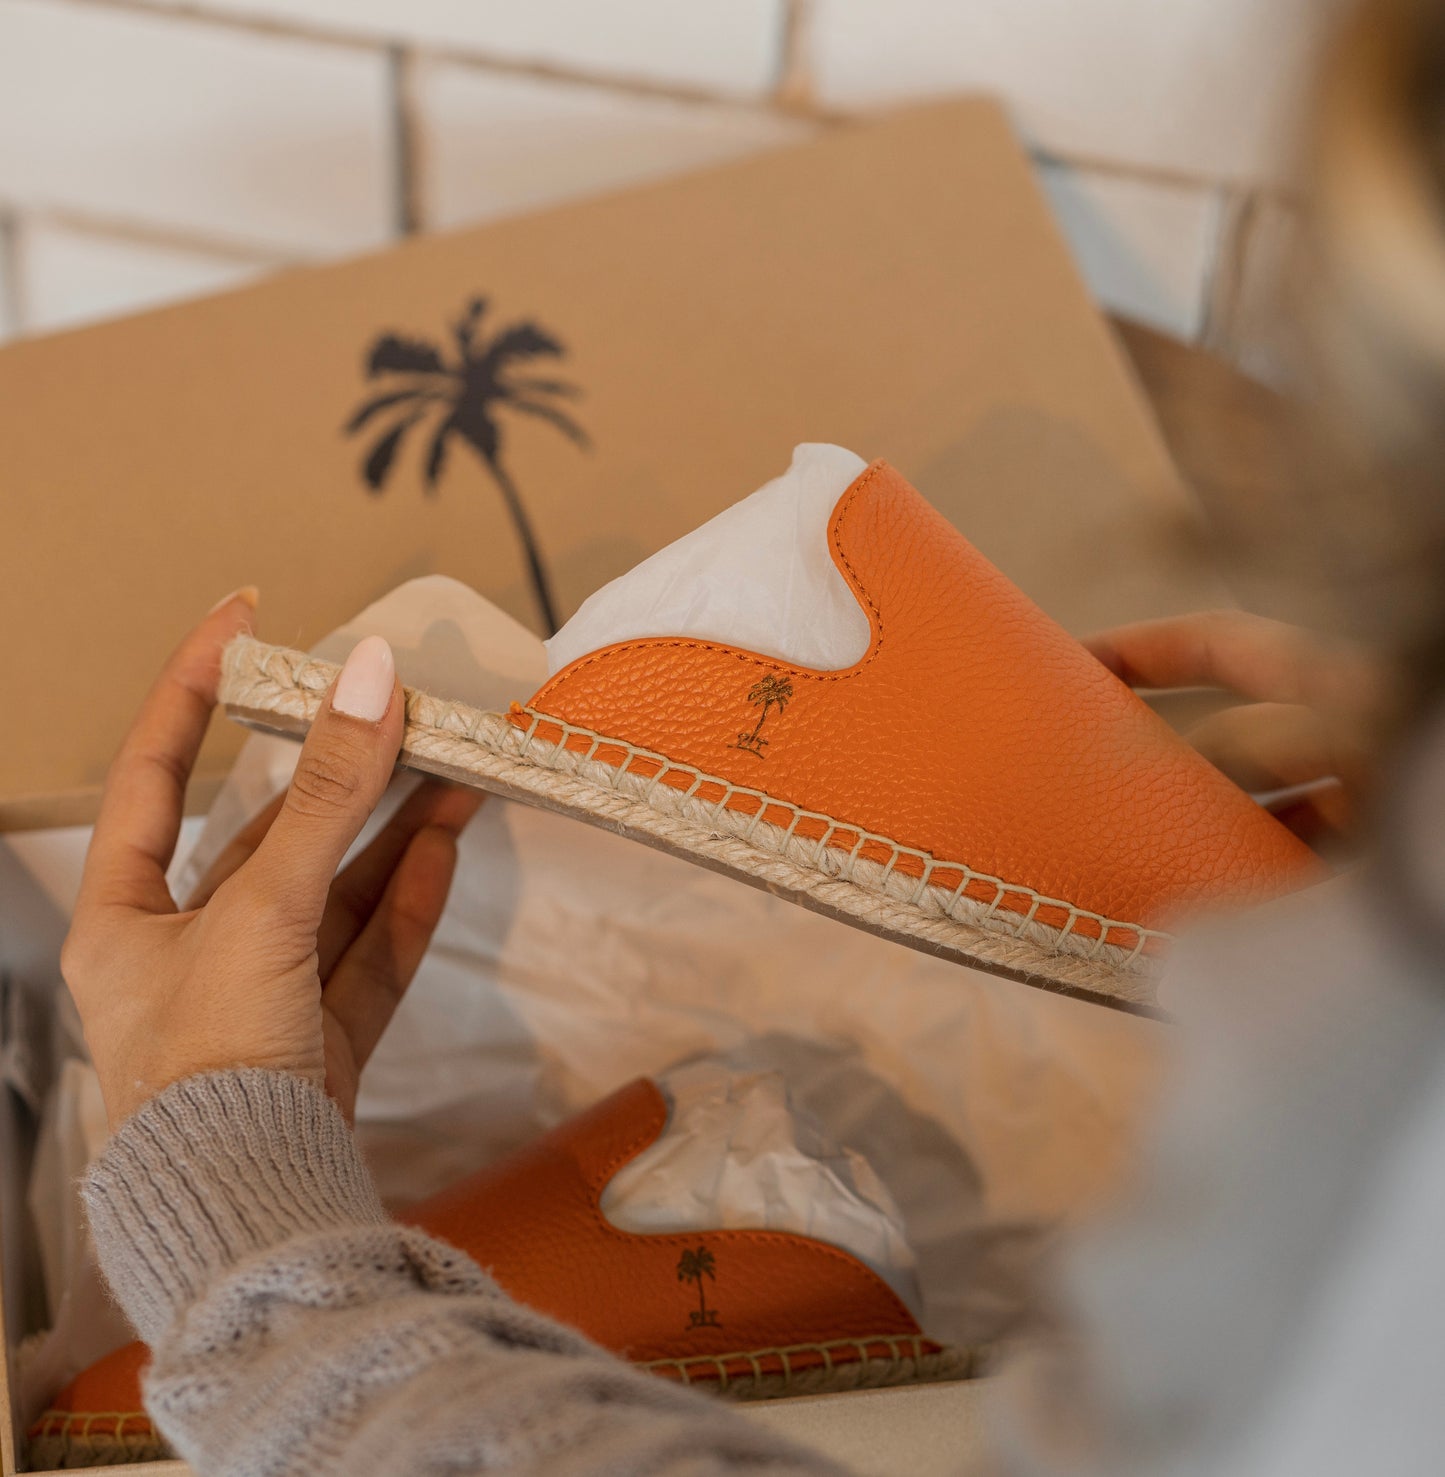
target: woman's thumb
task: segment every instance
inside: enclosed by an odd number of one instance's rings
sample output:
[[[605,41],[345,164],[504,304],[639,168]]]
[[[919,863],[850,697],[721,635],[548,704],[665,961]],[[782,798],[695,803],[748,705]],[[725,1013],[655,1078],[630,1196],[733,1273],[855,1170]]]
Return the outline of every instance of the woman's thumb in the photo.
[[[261,888],[268,905],[285,913],[291,922],[319,924],[336,869],[387,787],[400,746],[403,726],[403,698],[390,648],[381,637],[366,637],[354,647],[309,731],[283,806],[254,856],[243,866],[248,882]]]

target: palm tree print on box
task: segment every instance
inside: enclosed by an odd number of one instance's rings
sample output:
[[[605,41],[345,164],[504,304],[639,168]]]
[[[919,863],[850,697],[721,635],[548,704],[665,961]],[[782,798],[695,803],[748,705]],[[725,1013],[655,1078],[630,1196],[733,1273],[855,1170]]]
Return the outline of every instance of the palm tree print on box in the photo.
[[[690,1311],[688,1328],[709,1327],[720,1327],[718,1310],[708,1307],[706,1300],[704,1279],[716,1281],[714,1254],[703,1245],[693,1250],[683,1250],[677,1265],[677,1277],[680,1282],[696,1281],[698,1290],[699,1307]]]
[[[361,405],[344,429],[351,436],[380,421],[385,427],[370,448],[361,470],[371,492],[381,493],[394,466],[402,442],[434,409],[439,412],[425,460],[425,490],[434,494],[454,439],[471,446],[496,482],[521,544],[538,607],[549,636],[557,630],[556,604],[535,533],[517,487],[502,460],[500,409],[543,419],[583,449],[591,447],[587,433],[555,401],[579,396],[579,387],[562,379],[528,377],[519,371],[530,359],[564,357],[566,349],[554,335],[532,322],[519,322],[479,339],[477,331],[488,304],[478,296],[452,326],[453,355],[429,342],[387,333],[376,339],[365,361],[367,378],[387,380],[387,387]]]
[[[761,731],[771,709],[775,706],[781,715],[794,694],[790,679],[769,674],[754,684],[747,694],[748,702],[760,709],[758,720],[752,730],[738,733],[736,741],[730,746],[763,758],[763,750],[770,742],[761,736]]]

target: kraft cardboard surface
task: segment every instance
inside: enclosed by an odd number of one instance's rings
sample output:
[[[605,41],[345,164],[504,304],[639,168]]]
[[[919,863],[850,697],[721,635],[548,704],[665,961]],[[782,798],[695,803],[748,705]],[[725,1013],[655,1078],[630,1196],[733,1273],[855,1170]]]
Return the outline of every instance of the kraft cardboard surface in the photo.
[[[564,619],[590,591],[784,469],[795,442],[826,439],[893,462],[983,551],[1071,629],[1217,603],[1222,595],[1200,554],[1193,514],[1126,366],[1087,297],[1001,112],[987,100],[959,100],[831,130],[817,141],[659,185],[406,246],[342,266],[294,271],[242,292],[0,350],[0,620],[6,713],[0,750],[0,829],[90,819],[107,763],[149,681],[175,640],[220,595],[247,582],[263,589],[259,635],[303,647],[402,580],[431,571],[457,576],[534,625],[538,610],[508,496],[523,507]],[[204,803],[243,736],[217,721],[199,766],[191,804]],[[488,352],[507,331],[526,405],[490,398]]]

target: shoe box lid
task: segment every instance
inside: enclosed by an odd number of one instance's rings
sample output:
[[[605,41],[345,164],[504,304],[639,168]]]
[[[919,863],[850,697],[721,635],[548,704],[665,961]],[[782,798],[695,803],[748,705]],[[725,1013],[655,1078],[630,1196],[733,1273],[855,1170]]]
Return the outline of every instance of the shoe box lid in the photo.
[[[9,720],[0,749],[0,829],[85,822],[93,816],[107,762],[166,651],[220,594],[248,582],[263,589],[259,635],[303,647],[405,578],[434,571],[460,578],[526,621],[537,617],[508,497],[520,500],[565,617],[591,591],[782,470],[796,441],[828,439],[894,463],[1013,579],[1071,629],[1218,603],[1223,597],[1200,552],[1192,512],[1142,397],[1081,281],[1000,108],[988,99],[961,99],[824,129],[814,140],[696,174],[474,229],[422,238],[347,264],[287,271],[253,288],[0,349],[0,616]],[[486,353],[511,331],[510,351],[558,347],[524,361],[537,386],[530,411],[488,400]],[[189,805],[204,808],[243,737],[218,721],[202,754]]]

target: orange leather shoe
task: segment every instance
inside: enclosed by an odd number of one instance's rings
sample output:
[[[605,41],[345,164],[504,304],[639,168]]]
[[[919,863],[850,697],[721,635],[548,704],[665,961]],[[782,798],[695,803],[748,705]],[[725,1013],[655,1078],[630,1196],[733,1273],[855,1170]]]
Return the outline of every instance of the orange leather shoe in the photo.
[[[577,1329],[599,1344],[653,1374],[744,1399],[966,1377],[973,1372],[973,1356],[928,1340],[897,1294],[871,1268],[840,1248],[803,1236],[752,1229],[641,1235],[616,1228],[602,1213],[601,1198],[611,1178],[658,1140],[668,1122],[668,1104],[655,1082],[639,1079],[520,1151],[458,1183],[400,1217],[466,1252],[518,1300]],[[139,1380],[149,1352],[138,1342],[116,1351],[87,1369],[58,1396],[29,1431],[31,1466],[41,1469],[150,1460],[164,1454],[164,1446],[142,1406]]]
[[[138,1342],[120,1347],[87,1368],[62,1391],[28,1432],[28,1468],[41,1471],[157,1461],[171,1455],[141,1403],[140,1378],[150,1354],[144,1345]]]
[[[959,1355],[925,1339],[913,1315],[883,1279],[847,1251],[808,1237],[759,1229],[643,1234],[619,1230],[602,1213],[601,1200],[608,1181],[658,1139],[668,1120],[667,1102],[654,1082],[641,1078],[512,1156],[430,1199],[406,1218],[466,1251],[517,1299],[570,1325],[618,1355],[663,1376],[750,1396],[959,1375]]]
[[[838,498],[827,533],[832,560],[868,617],[871,637],[863,658],[842,671],[815,670],[718,642],[664,635],[618,642],[577,658],[504,716],[409,691],[404,763],[602,824],[888,937],[1050,989],[1143,1006],[1172,918],[1201,905],[1249,903],[1316,881],[1322,869],[1305,846],[1205,760],[988,562],[890,466],[876,461]],[[222,697],[234,717],[284,731],[304,730],[336,668],[242,637],[226,653]]]

